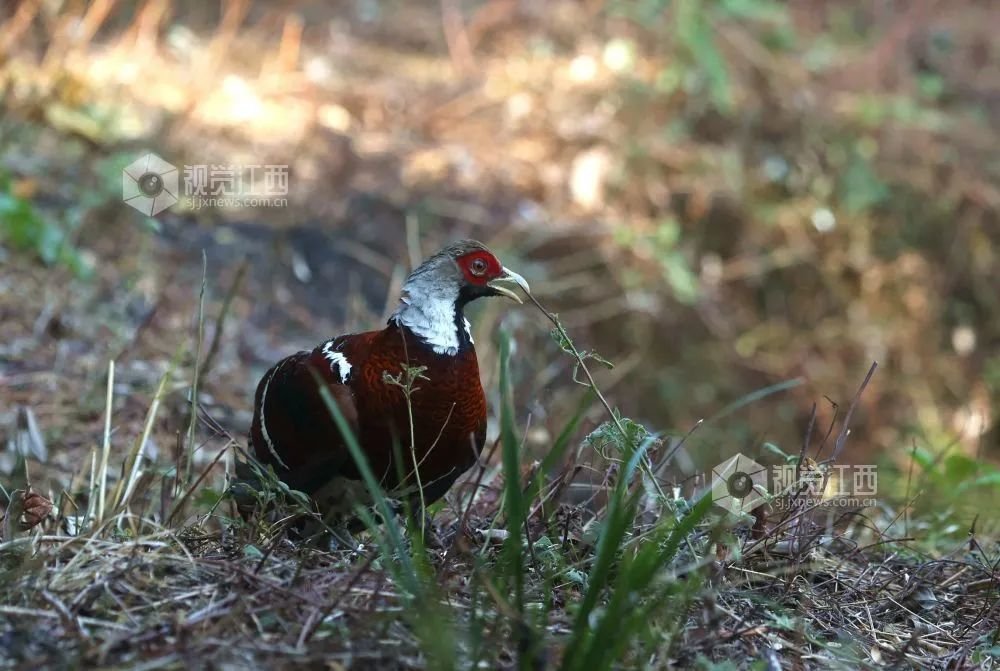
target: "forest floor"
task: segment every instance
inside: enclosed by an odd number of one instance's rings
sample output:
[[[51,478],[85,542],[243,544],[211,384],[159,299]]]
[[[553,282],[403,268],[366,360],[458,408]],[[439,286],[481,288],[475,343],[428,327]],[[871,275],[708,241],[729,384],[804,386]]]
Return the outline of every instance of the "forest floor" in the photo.
[[[497,0],[464,17],[449,2],[287,13],[264,3],[223,3],[221,11],[179,0],[103,15],[100,2],[78,16],[24,3],[0,11],[0,507],[12,508],[0,530],[0,667],[326,666],[330,668],[603,668],[691,666],[706,668],[984,668],[1000,659],[1000,529],[997,469],[1000,303],[994,287],[1000,238],[995,47],[988,46],[992,9],[972,1],[848,19],[874,26],[864,37],[843,39],[843,17],[820,1],[743,16],[734,1],[660,29],[598,3],[554,3],[543,11]],[[242,522],[224,493],[235,453],[244,444],[255,383],[274,360],[336,334],[376,327],[388,316],[406,271],[445,240],[481,238],[522,274],[579,344],[616,362],[610,371],[591,361],[599,388],[623,414],[661,434],[621,503],[614,496],[637,435],[600,442],[610,417],[574,380],[576,364],[549,335],[551,325],[533,308],[475,310],[474,333],[491,407],[490,445],[499,440],[501,375],[511,383],[526,488],[569,427],[572,449],[547,473],[524,525],[514,525],[498,446],[435,513],[432,550],[366,533],[347,549],[302,547],[271,524]],[[874,507],[782,514],[778,496],[756,517],[701,516],[711,468],[739,450],[765,452],[776,463],[877,463],[885,475]],[[288,207],[173,209],[148,219],[121,203],[121,169],[149,150],[177,165],[288,165]],[[29,487],[55,504],[41,524],[23,531],[17,496]],[[639,559],[679,529],[684,542],[644,580]],[[498,366],[501,329],[515,342],[508,371]],[[850,400],[875,359],[882,365],[856,403]],[[623,531],[607,564],[600,550],[616,527]]]

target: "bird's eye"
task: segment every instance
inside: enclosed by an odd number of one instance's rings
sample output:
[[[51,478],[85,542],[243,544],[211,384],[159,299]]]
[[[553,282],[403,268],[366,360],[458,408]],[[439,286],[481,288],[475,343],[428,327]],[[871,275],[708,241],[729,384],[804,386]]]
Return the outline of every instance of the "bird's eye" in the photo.
[[[477,276],[481,276],[486,272],[487,268],[487,264],[485,260],[481,258],[477,258],[472,261],[470,268],[472,273]]]

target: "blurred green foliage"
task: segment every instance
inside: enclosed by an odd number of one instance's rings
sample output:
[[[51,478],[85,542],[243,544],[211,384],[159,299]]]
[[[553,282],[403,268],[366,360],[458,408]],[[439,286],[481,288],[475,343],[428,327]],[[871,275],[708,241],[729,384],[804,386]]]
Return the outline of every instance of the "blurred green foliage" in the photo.
[[[53,217],[43,213],[27,198],[18,195],[15,191],[13,181],[6,175],[0,172],[0,245],[8,245],[16,251],[32,253],[48,266],[63,265],[79,276],[85,276],[89,271],[89,266],[71,240],[71,232],[67,226]]]
[[[980,495],[984,493],[993,494],[987,490],[1000,488],[1000,468],[993,464],[987,463],[963,453],[953,453],[943,457],[925,449],[917,448],[912,451],[914,461],[920,467],[925,485],[934,489],[939,495],[943,494],[955,502],[965,496],[975,496],[975,490],[979,490]]]
[[[0,245],[8,246],[14,251],[32,255],[49,267],[64,267],[81,279],[89,278],[93,271],[93,262],[80,243],[81,230],[90,219],[99,215],[103,208],[121,201],[121,170],[136,157],[131,153],[114,152],[91,159],[93,164],[86,173],[86,182],[73,186],[71,203],[61,205],[38,201],[34,192],[39,178],[34,176],[17,178],[0,170]],[[159,229],[156,220],[148,217],[141,221],[143,226],[152,231]]]
[[[607,4],[615,21],[606,48],[629,54],[603,102],[615,105],[624,134],[613,212],[615,242],[638,263],[622,264],[621,281],[626,290],[672,299],[650,303],[656,323],[645,335],[644,369],[661,373],[639,382],[645,412],[677,430],[756,385],[805,374],[812,388],[774,400],[771,407],[720,435],[692,437],[699,447],[767,438],[788,446],[799,440],[808,403],[825,393],[841,403],[858,371],[877,358],[884,366],[862,429],[873,439],[851,448],[905,464],[911,434],[931,454],[947,453],[967,413],[984,416],[981,457],[994,458],[1000,409],[1000,365],[988,349],[1000,333],[1000,296],[995,289],[998,173],[987,74],[998,72],[970,3],[899,16],[883,14],[859,3],[784,3],[743,0],[650,0]],[[971,479],[987,490],[992,476],[981,473]],[[656,335],[673,333],[669,349]],[[975,437],[962,436],[966,452]],[[961,330],[966,346],[954,345]]]
[[[630,227],[620,227],[615,230],[615,238],[618,243],[636,253],[650,256],[657,261],[662,271],[662,277],[672,292],[675,299],[681,303],[689,305],[696,303],[700,289],[698,277],[687,257],[687,253],[681,245],[681,228],[675,217],[666,217],[658,222],[651,232],[642,232]]]

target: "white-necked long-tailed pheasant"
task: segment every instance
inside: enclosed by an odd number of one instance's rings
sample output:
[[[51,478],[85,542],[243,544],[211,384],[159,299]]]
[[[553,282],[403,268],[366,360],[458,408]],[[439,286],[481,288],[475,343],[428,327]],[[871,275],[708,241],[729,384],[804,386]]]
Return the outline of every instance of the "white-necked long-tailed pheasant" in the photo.
[[[409,494],[410,499],[428,504],[441,498],[457,478],[475,463],[486,439],[487,409],[469,324],[462,314],[466,304],[480,297],[503,296],[522,302],[504,282],[529,288],[522,276],[503,267],[497,257],[480,242],[464,240],[449,245],[415,269],[404,283],[399,304],[383,330],[340,336],[279,361],[261,379],[256,391],[250,437],[251,451],[258,461],[270,466],[290,488],[310,494],[324,516],[346,511],[362,488],[360,473],[318,389],[322,380],[357,437],[368,462],[386,490],[412,491],[419,480],[423,496]],[[390,379],[404,380],[406,367],[424,369],[411,388],[409,402],[403,388]]]

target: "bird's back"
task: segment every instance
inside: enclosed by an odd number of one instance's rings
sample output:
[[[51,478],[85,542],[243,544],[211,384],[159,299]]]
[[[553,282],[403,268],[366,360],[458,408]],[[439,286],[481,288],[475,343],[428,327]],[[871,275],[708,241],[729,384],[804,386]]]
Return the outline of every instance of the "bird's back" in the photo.
[[[471,343],[455,354],[439,354],[404,327],[391,323],[386,329],[340,337],[280,361],[265,374],[257,388],[250,439],[257,460],[270,465],[284,482],[321,500],[328,495],[335,499],[345,481],[360,481],[360,474],[319,391],[320,380],[327,387],[341,412],[352,427],[373,470],[388,491],[402,484],[408,492],[417,480],[412,474],[415,460],[425,503],[440,499],[457,477],[474,464],[485,440],[486,402],[479,376],[478,363]],[[409,402],[401,383],[407,382],[406,368],[423,370],[410,384]],[[393,458],[398,452],[401,464]]]

